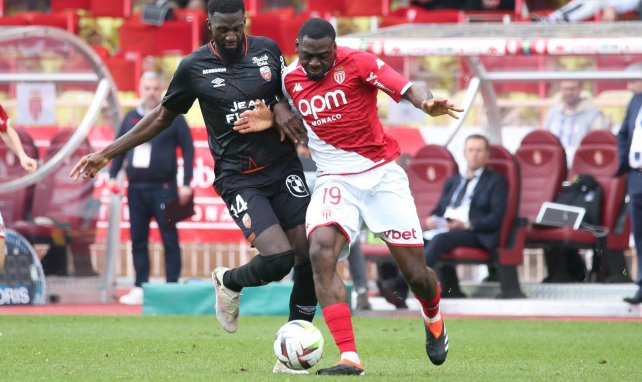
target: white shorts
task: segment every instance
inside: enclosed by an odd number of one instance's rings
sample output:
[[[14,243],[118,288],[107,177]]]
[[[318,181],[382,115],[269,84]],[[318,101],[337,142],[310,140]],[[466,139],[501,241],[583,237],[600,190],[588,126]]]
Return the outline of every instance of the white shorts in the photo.
[[[336,225],[351,243],[357,240],[363,225],[392,246],[423,246],[422,232],[414,201],[409,188],[408,178],[404,170],[394,162],[391,162],[363,173],[351,175],[330,175],[322,176],[317,179],[311,201],[306,214],[306,229],[308,237],[313,230],[319,226]],[[347,256],[348,248],[344,248],[340,256],[341,260]]]

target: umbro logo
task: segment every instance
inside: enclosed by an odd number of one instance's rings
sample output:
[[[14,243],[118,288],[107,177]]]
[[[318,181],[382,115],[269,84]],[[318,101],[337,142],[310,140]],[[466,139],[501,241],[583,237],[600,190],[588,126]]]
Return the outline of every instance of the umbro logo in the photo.
[[[302,91],[303,89],[303,88],[300,83],[296,83],[294,87],[293,91],[298,92]]]
[[[212,83],[214,88],[216,88],[220,87],[225,86],[225,79],[219,78],[216,78],[210,82]]]
[[[370,72],[369,76],[365,79],[368,81],[372,81],[378,78],[379,77],[372,72]]]

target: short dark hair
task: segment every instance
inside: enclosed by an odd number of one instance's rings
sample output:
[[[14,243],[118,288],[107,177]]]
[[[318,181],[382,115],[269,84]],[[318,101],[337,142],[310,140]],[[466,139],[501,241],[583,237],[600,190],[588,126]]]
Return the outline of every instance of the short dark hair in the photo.
[[[221,13],[229,14],[239,12],[237,11],[242,11],[243,14],[245,14],[245,5],[243,0],[208,0],[208,14]]]
[[[472,139],[475,139],[484,141],[485,145],[487,150],[490,149],[490,143],[487,137],[483,135],[479,134],[470,134],[465,140],[465,142],[467,142]]]
[[[299,31],[298,36],[299,42],[306,36],[314,40],[330,37],[333,42],[336,37],[336,33],[334,28],[331,23],[325,20],[318,18],[312,18],[303,23]]]

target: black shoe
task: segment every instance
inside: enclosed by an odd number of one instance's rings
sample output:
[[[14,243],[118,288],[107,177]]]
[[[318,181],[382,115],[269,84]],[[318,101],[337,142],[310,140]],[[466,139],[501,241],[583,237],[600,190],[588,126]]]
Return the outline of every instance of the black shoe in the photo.
[[[436,365],[440,365],[445,362],[448,352],[448,335],[443,318],[437,323],[433,324],[429,324],[427,320],[424,320],[426,339],[426,351],[431,362]],[[430,329],[429,325],[437,325],[441,322],[441,329],[438,333],[439,337],[436,337]]]
[[[626,302],[630,304],[638,304],[642,303],[642,287],[633,297],[629,297],[622,299]]]
[[[340,362],[328,368],[320,369],[315,373],[318,375],[364,375],[365,372],[362,366],[356,364],[346,360],[341,360]]]

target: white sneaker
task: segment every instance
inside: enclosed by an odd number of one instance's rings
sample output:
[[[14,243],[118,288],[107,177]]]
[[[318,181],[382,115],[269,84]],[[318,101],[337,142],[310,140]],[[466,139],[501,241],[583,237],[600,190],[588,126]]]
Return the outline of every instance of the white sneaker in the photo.
[[[308,374],[310,373],[306,370],[294,370],[289,368],[282,363],[278,360],[277,360],[275,365],[273,369],[273,373],[276,374],[299,374],[301,375]]]
[[[120,297],[119,302],[120,304],[131,305],[143,305],[143,289],[140,287],[133,287],[129,293]]]
[[[212,280],[216,293],[215,310],[217,318],[226,332],[232,333],[236,332],[237,328],[239,312],[239,303],[241,293],[233,291],[224,286],[223,281],[223,276],[230,268],[220,267],[215,269],[212,275]]]

